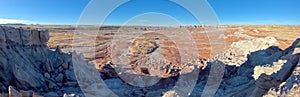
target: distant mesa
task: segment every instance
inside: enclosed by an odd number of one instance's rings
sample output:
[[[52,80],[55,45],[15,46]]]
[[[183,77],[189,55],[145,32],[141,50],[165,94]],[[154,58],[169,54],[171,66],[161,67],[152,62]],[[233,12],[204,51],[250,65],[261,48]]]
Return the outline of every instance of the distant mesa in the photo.
[[[7,23],[5,24],[0,24],[0,25],[7,26],[24,26],[28,24],[18,23]]]

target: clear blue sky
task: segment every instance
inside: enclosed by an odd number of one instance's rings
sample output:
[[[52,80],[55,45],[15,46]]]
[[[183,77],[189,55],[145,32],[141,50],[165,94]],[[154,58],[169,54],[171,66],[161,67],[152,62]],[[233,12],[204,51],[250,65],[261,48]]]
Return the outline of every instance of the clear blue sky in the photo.
[[[211,6],[214,10],[221,24],[277,24],[300,25],[300,0],[208,0]],[[51,24],[67,24],[69,25],[76,24],[81,14],[85,7],[89,2],[89,0],[0,0],[0,23],[4,23],[19,22],[28,23]],[[159,12],[171,15],[176,19],[180,21],[184,21],[184,24],[197,24],[194,17],[188,12],[183,8],[175,4],[173,4],[165,0],[138,0],[119,7],[116,11],[109,16],[106,22],[108,24],[114,24],[116,25],[121,24],[138,13],[149,12]]]

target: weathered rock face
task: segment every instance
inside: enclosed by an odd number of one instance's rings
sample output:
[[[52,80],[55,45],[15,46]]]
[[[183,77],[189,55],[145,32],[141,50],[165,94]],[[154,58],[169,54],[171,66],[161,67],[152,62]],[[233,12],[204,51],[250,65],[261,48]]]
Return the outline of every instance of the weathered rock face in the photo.
[[[300,39],[297,39],[293,44],[292,46],[285,50],[285,52],[287,55],[281,57],[284,59],[288,60],[288,62],[286,62],[284,68],[276,73],[274,73],[273,76],[276,74],[281,80],[282,78],[284,82],[280,83],[281,84],[276,84],[276,86],[271,88],[266,94],[265,96],[268,97],[277,96],[296,97],[300,96],[299,88],[300,68],[299,70],[300,62],[300,54],[299,50],[300,46]],[[288,72],[286,71],[290,68],[288,67],[291,66],[291,70]],[[271,76],[272,78],[272,75]],[[288,76],[285,76],[286,75]]]
[[[26,45],[24,46],[35,45],[45,45],[45,44],[49,39],[49,35],[48,31],[42,30],[23,29],[16,29],[9,27],[1,27],[0,32],[1,37],[0,38],[2,44],[7,44],[6,42],[12,41],[13,42],[20,45]]]
[[[64,95],[59,90],[64,87],[72,87],[64,83],[76,82],[75,75],[72,68],[72,58],[70,54],[65,54],[61,53],[60,49],[53,51],[47,48],[46,43],[49,39],[49,35],[48,31],[44,30],[34,29],[27,29],[7,27],[0,26],[0,76],[1,92],[6,92],[9,86],[12,86],[19,90],[32,90],[40,94],[44,92],[54,91],[52,90],[58,91],[56,95]],[[74,77],[68,77],[72,75]],[[12,87],[8,89],[13,89]]]
[[[226,68],[225,77],[223,77],[223,81],[220,86],[218,92],[217,90],[216,96],[248,96],[259,97],[264,95],[269,96],[296,96],[296,91],[287,92],[290,90],[293,90],[299,86],[296,79],[299,72],[297,69],[300,56],[300,53],[293,53],[297,51],[297,44],[299,44],[299,38],[290,47],[285,50],[281,50],[277,47],[272,46],[265,49],[260,49],[260,47],[254,47],[259,49],[250,52],[247,56],[245,62],[240,65],[236,63],[236,67]],[[251,45],[247,44],[254,41],[246,43],[248,48],[257,44],[261,44],[260,46],[266,48],[263,45],[265,42],[256,43]]]
[[[230,47],[229,49],[222,53],[217,55],[216,57],[212,58],[212,60],[217,60],[221,61],[226,64],[229,65],[239,66],[243,64],[243,63],[247,61],[247,54],[260,50],[262,50],[266,49],[271,46],[276,44],[277,42],[277,40],[273,37],[267,37],[263,38],[259,38],[248,40],[243,40],[238,42],[234,42]],[[264,59],[258,59],[261,60],[266,60]]]

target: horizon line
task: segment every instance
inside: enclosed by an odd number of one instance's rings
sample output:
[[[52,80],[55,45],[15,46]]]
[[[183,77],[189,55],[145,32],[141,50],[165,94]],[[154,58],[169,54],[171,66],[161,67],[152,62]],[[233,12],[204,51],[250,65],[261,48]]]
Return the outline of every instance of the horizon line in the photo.
[[[117,25],[113,24],[115,25],[100,25],[103,26],[148,26],[152,27],[150,26],[157,27],[172,27],[176,26],[174,27],[185,26],[300,26],[300,24],[226,24],[210,25],[197,24],[193,25]],[[5,24],[0,24],[1,25],[19,26],[101,26],[99,25],[83,24],[82,25],[72,24],[31,24],[15,23],[7,23]]]

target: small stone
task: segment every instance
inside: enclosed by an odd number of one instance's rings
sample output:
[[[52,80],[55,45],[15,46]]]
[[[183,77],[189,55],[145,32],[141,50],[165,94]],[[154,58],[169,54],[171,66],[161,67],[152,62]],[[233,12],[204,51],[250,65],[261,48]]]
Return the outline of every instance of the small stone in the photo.
[[[60,73],[64,71],[63,67],[60,66],[58,69],[58,73],[59,71]]]
[[[65,77],[66,75],[67,80],[72,81],[76,81],[76,77],[74,71],[70,70],[66,70],[65,73]]]
[[[22,97],[23,95],[14,88],[15,87],[9,86],[8,90],[9,94],[9,97]]]
[[[70,87],[74,87],[78,86],[78,83],[76,82],[68,82],[64,83],[64,85]]]
[[[50,81],[49,80],[49,84],[48,88],[52,89],[56,87],[57,86],[54,82]]]
[[[59,87],[63,86],[63,83],[56,83]]]
[[[69,68],[67,69],[73,69],[73,66],[71,62],[68,62],[68,66]]]
[[[55,74],[58,74],[59,72],[58,68],[57,70],[56,68],[54,71]]]
[[[57,46],[55,52],[59,53],[63,53],[60,46]]]
[[[296,54],[300,53],[300,47],[296,48],[295,48],[292,54]]]
[[[67,95],[69,94],[64,94],[63,97],[75,97],[77,95],[73,94],[71,94]]]
[[[68,95],[66,94],[64,94],[63,97],[68,97]]]
[[[48,58],[46,61],[46,64],[45,64],[47,72],[50,72],[54,70],[52,63]]]
[[[69,64],[67,63],[63,63],[62,65],[64,69],[69,69]]]
[[[73,97],[77,95],[75,94],[68,94]]]
[[[44,76],[45,78],[50,79],[51,78],[49,73],[45,73]]]
[[[64,75],[61,73],[60,72],[56,78],[55,76],[55,81],[60,82],[62,82],[64,78]]]

